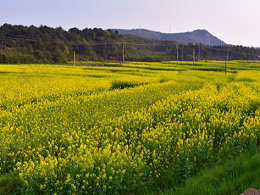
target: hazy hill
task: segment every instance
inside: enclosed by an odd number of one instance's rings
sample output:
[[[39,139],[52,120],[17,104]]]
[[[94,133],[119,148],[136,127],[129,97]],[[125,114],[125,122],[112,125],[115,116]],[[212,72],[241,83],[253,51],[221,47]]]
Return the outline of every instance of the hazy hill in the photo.
[[[151,39],[170,40],[179,42],[192,43],[202,43],[202,44],[214,46],[215,45],[227,45],[226,43],[211,34],[206,30],[196,30],[191,32],[179,33],[164,33],[152,31],[144,29],[134,29],[130,30],[120,29],[111,29],[114,31],[118,31],[120,35],[121,34],[131,34]]]
[[[76,61],[103,61],[110,60],[121,61],[123,58],[123,42],[124,44],[124,59],[128,61],[175,61],[177,58],[177,52],[183,61],[188,61],[193,60],[193,49],[197,55],[200,51],[200,60],[226,60],[228,50],[228,58],[234,60],[258,60],[259,56],[259,49],[240,46],[235,46],[227,45],[204,30],[197,30],[192,32],[169,34],[150,31],[141,29],[131,31],[137,35],[132,35],[129,31],[125,31],[126,34],[119,30],[121,34],[113,30],[104,30],[100,28],[86,28],[81,30],[77,28],[72,28],[67,31],[60,27],[56,28],[41,25],[41,27],[4,24],[0,28],[0,63],[4,64],[37,63],[58,63],[56,64],[66,63],[74,59],[74,52],[76,52]],[[210,44],[215,46],[208,47],[210,37]],[[206,44],[203,45],[193,42],[200,42]],[[181,42],[188,42],[188,44],[181,44]],[[180,45],[178,51],[176,45]],[[140,37],[145,35],[148,38]]]

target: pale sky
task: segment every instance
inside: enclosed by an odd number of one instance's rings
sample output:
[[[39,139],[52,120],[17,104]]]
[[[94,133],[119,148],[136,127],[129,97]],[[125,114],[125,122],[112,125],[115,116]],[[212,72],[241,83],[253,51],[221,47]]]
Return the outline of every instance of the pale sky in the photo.
[[[135,29],[140,27],[145,29],[167,33],[172,33],[192,31],[196,29],[206,29],[212,34],[228,44],[250,46],[260,47],[260,27],[259,23],[260,15],[260,0],[166,0],[130,0],[126,1],[120,0],[48,0],[0,0],[0,26],[6,23],[14,25],[19,24],[27,26],[33,25],[38,27],[41,25],[45,25],[56,28],[60,26],[66,30],[75,27],[80,29],[89,28],[99,28],[106,29],[110,28],[131,29]]]

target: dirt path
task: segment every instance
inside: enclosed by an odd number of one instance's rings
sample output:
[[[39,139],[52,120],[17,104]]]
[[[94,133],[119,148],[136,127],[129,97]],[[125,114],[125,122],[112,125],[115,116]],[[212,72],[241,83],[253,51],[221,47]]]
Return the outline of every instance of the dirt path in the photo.
[[[245,191],[243,191],[245,192],[240,195],[260,195],[260,189],[258,190],[256,190],[252,188],[249,188]]]

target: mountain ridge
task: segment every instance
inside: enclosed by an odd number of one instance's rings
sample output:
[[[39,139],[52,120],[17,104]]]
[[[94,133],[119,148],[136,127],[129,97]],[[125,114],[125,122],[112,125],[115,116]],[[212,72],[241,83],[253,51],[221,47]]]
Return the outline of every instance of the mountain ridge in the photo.
[[[174,33],[163,33],[155,31],[144,29],[111,29],[112,31],[116,31],[120,32],[118,33],[123,35],[126,34],[130,34],[150,39],[154,39],[165,40],[175,41],[187,43],[201,43],[205,45],[211,45],[209,46],[219,45],[224,46],[222,45],[227,45],[226,43],[210,33],[207,30],[203,29],[198,29],[190,32]]]

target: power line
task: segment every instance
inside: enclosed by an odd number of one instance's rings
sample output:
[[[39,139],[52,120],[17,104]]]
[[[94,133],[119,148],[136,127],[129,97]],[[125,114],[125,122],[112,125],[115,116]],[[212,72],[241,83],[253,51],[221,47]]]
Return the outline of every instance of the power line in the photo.
[[[109,41],[92,43],[85,43],[72,41],[64,40],[48,39],[44,38],[26,37],[20,35],[2,36],[0,34],[0,39],[9,40],[7,39],[21,40],[26,41],[41,42],[39,43],[45,42],[49,42],[57,44],[63,43],[67,44],[76,45],[89,45],[93,46],[108,45],[118,45],[122,44],[122,41],[118,41],[114,42]],[[143,42],[139,43],[132,41],[128,41],[124,39],[124,43],[128,45],[144,46],[149,47],[172,47],[177,45],[177,61],[178,59],[178,44],[174,42],[170,41],[159,42],[149,43]],[[259,55],[247,52],[240,52],[230,49],[229,51],[228,45],[224,48],[215,48],[215,46],[211,46],[203,45],[202,48],[210,50],[223,51],[228,51],[227,56],[227,60],[228,58],[228,53],[233,54],[231,53],[242,55],[244,56],[247,55],[249,56],[249,60],[251,56],[259,58]],[[190,45],[186,43],[182,43],[182,61],[183,59],[183,46],[186,45]],[[200,47],[200,43],[198,46],[199,46],[198,60],[200,59],[200,52],[201,54]],[[3,40],[2,42],[2,52],[3,50]],[[197,45],[193,45],[196,46],[197,46]]]

